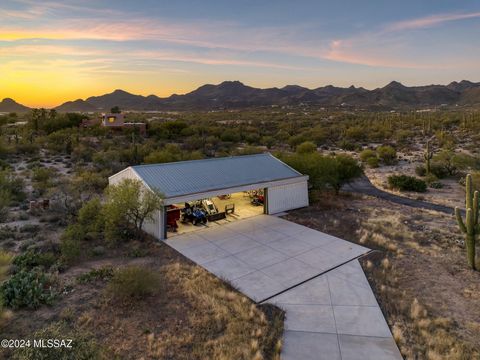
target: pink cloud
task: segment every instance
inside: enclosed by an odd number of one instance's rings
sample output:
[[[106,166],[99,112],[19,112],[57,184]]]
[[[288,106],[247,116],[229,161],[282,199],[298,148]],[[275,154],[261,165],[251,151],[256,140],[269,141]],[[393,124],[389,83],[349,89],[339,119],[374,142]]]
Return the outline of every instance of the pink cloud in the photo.
[[[474,12],[472,13],[463,13],[441,14],[434,15],[425,17],[402,21],[396,22],[386,26],[385,30],[390,31],[396,31],[411,30],[430,27],[441,24],[447,22],[470,19],[476,18],[480,18],[480,12]]]

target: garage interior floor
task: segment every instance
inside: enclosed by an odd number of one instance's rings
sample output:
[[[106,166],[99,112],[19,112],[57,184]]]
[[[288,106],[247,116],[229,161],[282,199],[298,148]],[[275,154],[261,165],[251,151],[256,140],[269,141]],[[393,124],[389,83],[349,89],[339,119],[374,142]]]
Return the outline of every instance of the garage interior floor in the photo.
[[[221,199],[217,197],[210,198],[216,206],[219,212],[225,211],[225,205],[235,204],[235,212],[232,214],[228,214],[225,219],[214,221],[210,221],[205,224],[194,225],[189,222],[182,223],[181,221],[177,221],[178,227],[176,232],[168,231],[167,236],[169,238],[183,234],[189,233],[231,223],[238,220],[244,219],[263,214],[264,210],[263,206],[256,206],[251,204],[251,200],[247,192],[241,192],[237,193],[233,193],[229,199]],[[178,207],[183,208],[185,204],[174,204]]]
[[[266,302],[275,304],[286,311],[284,342],[281,358],[285,360],[398,360],[402,358],[364,273],[357,259],[369,251],[369,249],[275,216],[261,215],[230,223],[220,227],[206,229],[193,233],[186,234],[164,241],[169,245],[213,274],[228,281],[240,291],[258,303]]]

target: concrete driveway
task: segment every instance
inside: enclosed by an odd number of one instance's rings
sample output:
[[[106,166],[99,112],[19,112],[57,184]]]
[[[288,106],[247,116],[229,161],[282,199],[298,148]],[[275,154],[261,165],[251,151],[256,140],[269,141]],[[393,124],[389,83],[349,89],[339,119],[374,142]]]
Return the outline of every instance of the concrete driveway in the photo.
[[[366,253],[369,249],[274,216],[262,215],[217,227],[207,228],[189,234],[176,236],[166,240],[167,244],[217,276],[228,281],[246,295],[258,303],[263,302],[273,303],[286,310],[283,359],[320,359],[365,360],[402,359],[385,320],[357,258]]]
[[[261,215],[210,229],[206,228],[190,234],[176,236],[166,240],[166,243],[217,276],[227,280],[256,302],[261,302],[296,285],[357,257],[369,251],[369,249],[311,229],[274,216]]]

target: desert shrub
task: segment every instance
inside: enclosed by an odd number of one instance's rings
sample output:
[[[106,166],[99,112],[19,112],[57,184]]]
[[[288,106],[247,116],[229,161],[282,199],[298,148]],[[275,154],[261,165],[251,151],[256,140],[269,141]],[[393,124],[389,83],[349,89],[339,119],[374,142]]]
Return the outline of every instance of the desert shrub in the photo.
[[[316,152],[317,148],[316,144],[310,141],[306,141],[297,146],[296,151],[297,153],[302,154],[311,153]]]
[[[109,186],[106,191],[106,202],[103,207],[103,211],[105,220],[105,237],[109,242],[113,243],[120,239],[127,239],[133,235],[143,238],[142,228],[145,221],[152,220],[154,212],[160,209],[161,203],[162,195],[158,193],[146,190],[144,188],[140,181],[127,179],[116,185]]]
[[[425,192],[427,188],[426,182],[417,178],[411,176],[405,175],[392,175],[388,177],[388,183],[391,188],[397,189],[403,191]]]
[[[358,126],[352,126],[354,127],[349,127],[345,132],[345,137],[354,141],[358,141],[367,138],[367,134],[364,127]]]
[[[130,266],[116,270],[108,288],[113,297],[120,300],[137,299],[142,299],[159,291],[160,279],[158,273],[145,267],[135,266]]]
[[[40,230],[40,226],[35,224],[26,224],[19,229],[21,233],[27,233],[31,234],[36,233]]]
[[[415,172],[417,176],[421,176],[422,177],[426,175],[426,167],[423,165],[418,165],[420,166],[415,167]]]
[[[73,340],[70,348],[65,346],[57,347],[27,347],[19,348],[15,351],[13,356],[14,360],[45,360],[49,359],[64,360],[91,360],[104,358],[102,355],[102,351],[91,334],[69,327],[65,321],[61,321],[50,324],[46,327],[36,331],[32,337],[35,339],[55,339],[64,340],[69,339]]]
[[[11,200],[11,196],[9,191],[5,189],[0,189],[0,222],[3,222],[7,220],[8,216],[8,210]]]
[[[435,175],[437,178],[441,179],[446,177],[449,176],[449,172],[444,166],[437,163],[432,163],[430,169],[431,174]]]
[[[361,151],[359,155],[361,161],[363,162],[367,162],[367,160],[373,157],[376,158],[377,156],[376,152],[373,150],[369,149],[365,149]]]
[[[9,170],[0,171],[0,188],[8,193],[10,197],[10,200],[17,201],[21,201],[25,200],[26,196],[24,189],[24,181],[20,178],[15,176],[13,172]]]
[[[80,257],[81,253],[81,241],[85,238],[85,234],[82,227],[77,224],[72,224],[67,227],[62,235],[60,242],[60,248],[62,260],[67,263],[70,264],[76,261]]]
[[[27,155],[38,153],[39,149],[39,147],[37,144],[29,143],[19,143],[15,145],[15,150],[17,154],[20,154]]]
[[[294,168],[301,173],[309,175],[309,183],[312,189],[317,190],[328,188],[334,189],[337,194],[342,186],[357,177],[361,175],[362,171],[355,159],[347,155],[324,156],[316,152],[314,153],[287,155],[279,155],[289,166]]]
[[[49,252],[44,253],[36,252],[32,250],[28,250],[22,254],[16,256],[13,260],[13,265],[15,265],[17,270],[30,270],[36,267],[40,266],[47,270],[57,261],[57,257],[53,253]]]
[[[438,181],[438,178],[432,173],[425,175],[424,181],[428,184],[430,184]]]
[[[387,165],[391,165],[395,163],[397,158],[396,151],[393,147],[387,145],[385,146],[380,146],[376,149],[378,156],[383,163]]]
[[[433,182],[429,183],[429,187],[435,189],[439,189],[443,188],[443,184],[437,181],[435,182]]]
[[[193,160],[202,159],[203,155],[197,151],[185,151],[181,149],[176,145],[172,144],[167,144],[163,149],[151,152],[144,158],[144,163],[164,163],[180,161],[189,160]]]
[[[8,269],[10,266],[12,259],[13,258],[11,254],[3,250],[0,250],[0,282],[4,280],[5,275],[8,271]]]
[[[82,227],[81,232],[85,239],[92,239],[96,238],[101,235],[103,231],[104,223],[104,219],[102,211],[102,205],[99,198],[94,198],[89,201],[85,203],[79,211],[78,216],[78,225]]]
[[[51,279],[49,276],[38,269],[35,269],[30,271],[23,270],[13,275],[1,285],[0,289],[4,305],[15,309],[24,307],[34,309],[43,304],[51,304],[55,298],[56,294],[53,288]]]
[[[341,149],[348,151],[352,151],[355,150],[355,144],[350,142],[346,140],[342,140],[338,145]]]
[[[55,175],[57,171],[53,168],[41,167],[37,167],[32,170],[32,184],[35,190],[42,194],[47,190],[53,186],[55,182]]]
[[[109,280],[113,277],[114,273],[114,271],[112,267],[107,266],[96,269],[93,269],[86,273],[82,274],[76,278],[77,282],[84,284],[84,283],[88,283],[99,280],[105,281]]]
[[[371,157],[367,159],[366,162],[367,165],[372,168],[378,168],[379,166],[379,159],[376,157]]]
[[[263,149],[259,147],[253,146],[247,146],[240,149],[235,150],[234,153],[236,155],[248,155],[259,154],[263,153]]]
[[[12,259],[12,255],[4,250],[0,250],[0,284],[5,278],[9,270]],[[4,316],[3,301],[0,291],[0,328],[2,328],[4,320]]]

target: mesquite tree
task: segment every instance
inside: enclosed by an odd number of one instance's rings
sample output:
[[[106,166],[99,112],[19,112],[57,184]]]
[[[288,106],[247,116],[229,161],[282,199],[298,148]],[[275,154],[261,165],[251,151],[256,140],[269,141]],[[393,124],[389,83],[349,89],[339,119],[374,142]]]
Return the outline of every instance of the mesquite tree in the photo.
[[[464,234],[465,232],[468,265],[474,270],[476,270],[475,257],[475,246],[476,238],[480,232],[480,228],[478,223],[479,201],[479,191],[473,191],[473,187],[471,175],[469,173],[466,178],[466,218],[464,223],[461,213],[458,207],[455,208],[455,213],[459,227]]]

